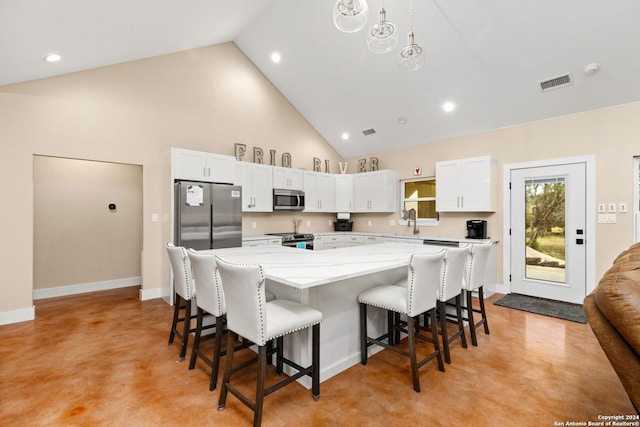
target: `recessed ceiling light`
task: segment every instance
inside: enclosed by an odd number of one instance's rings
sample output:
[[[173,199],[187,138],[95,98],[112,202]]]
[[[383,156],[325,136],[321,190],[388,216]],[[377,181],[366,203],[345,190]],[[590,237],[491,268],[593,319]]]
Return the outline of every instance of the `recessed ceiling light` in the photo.
[[[279,63],[281,60],[281,55],[277,52],[273,52],[271,56],[272,61],[275,63]]]
[[[44,59],[45,61],[50,62],[56,62],[60,60],[61,60],[61,56],[58,54],[50,54],[44,57]]]
[[[346,133],[344,133],[341,135],[342,139],[346,141],[347,140],[349,139],[349,134],[345,132]]]
[[[402,125],[406,124],[407,122],[407,121],[406,117],[402,116],[400,116],[399,118],[398,116],[397,122]]]
[[[453,102],[449,101],[447,101],[442,105],[442,109],[446,112],[452,112],[455,110],[456,106]]]

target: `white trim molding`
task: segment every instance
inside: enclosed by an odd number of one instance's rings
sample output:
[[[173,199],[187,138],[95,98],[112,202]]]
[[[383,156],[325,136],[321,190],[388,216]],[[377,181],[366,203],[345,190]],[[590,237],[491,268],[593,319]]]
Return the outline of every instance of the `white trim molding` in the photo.
[[[0,325],[4,325],[16,323],[21,322],[34,320],[35,316],[35,306],[30,307],[32,308],[28,308],[3,312],[0,312]]]
[[[586,252],[586,295],[593,291],[596,285],[595,260],[596,236],[596,203],[595,199],[596,179],[596,159],[594,155],[552,159],[519,163],[507,164],[503,166],[503,244],[503,293],[511,293],[511,285],[509,280],[511,260],[511,246],[509,237],[511,200],[509,186],[512,169],[519,169],[578,163],[584,163],[586,168],[585,184],[586,188],[586,210],[585,214],[586,224],[586,237],[587,241]]]
[[[161,288],[145,289],[141,288],[139,292],[139,299],[142,301],[159,298],[163,298],[168,299],[169,293],[169,289],[165,287],[159,287]]]
[[[72,295],[90,292],[140,285],[142,282],[142,278],[138,276],[129,278],[79,284],[42,289],[33,289],[33,300],[47,298]]]

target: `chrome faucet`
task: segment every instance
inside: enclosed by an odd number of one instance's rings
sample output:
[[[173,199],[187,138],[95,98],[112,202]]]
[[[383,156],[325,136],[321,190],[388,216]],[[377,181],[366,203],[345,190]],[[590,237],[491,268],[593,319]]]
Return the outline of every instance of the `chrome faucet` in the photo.
[[[416,213],[416,209],[412,208],[407,211],[406,209],[403,209],[403,219],[408,221],[406,226],[410,227],[412,218],[414,222],[414,227],[413,234],[417,234],[419,233],[419,229],[417,228]]]

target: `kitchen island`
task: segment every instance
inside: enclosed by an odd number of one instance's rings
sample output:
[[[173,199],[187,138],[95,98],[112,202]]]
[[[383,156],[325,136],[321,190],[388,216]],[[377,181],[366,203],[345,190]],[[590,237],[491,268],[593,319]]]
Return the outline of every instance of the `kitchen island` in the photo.
[[[410,255],[414,253],[433,253],[445,249],[437,246],[422,246],[397,243],[383,243],[371,245],[336,249],[317,252],[279,246],[218,249],[202,252],[213,253],[231,262],[261,264],[264,270],[267,288],[279,298],[291,300],[305,304],[320,310],[323,314],[321,329],[320,379],[323,381],[360,362],[360,348],[359,311],[357,296],[362,291],[378,285],[389,284],[406,277]],[[298,331],[289,338],[285,350],[286,356],[304,366],[309,364],[311,353],[308,331]],[[372,334],[382,334],[386,329],[386,316],[383,311],[371,309],[368,314],[368,326]],[[310,378],[304,377],[298,381],[306,387],[310,387]],[[369,350],[372,355],[383,348],[374,345]]]

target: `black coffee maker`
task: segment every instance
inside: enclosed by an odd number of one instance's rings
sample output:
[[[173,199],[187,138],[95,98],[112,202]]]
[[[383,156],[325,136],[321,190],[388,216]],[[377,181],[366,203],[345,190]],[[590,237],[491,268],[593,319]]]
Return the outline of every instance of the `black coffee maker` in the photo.
[[[467,234],[466,238],[471,239],[487,239],[487,224],[486,220],[468,220],[466,224],[467,230]]]

